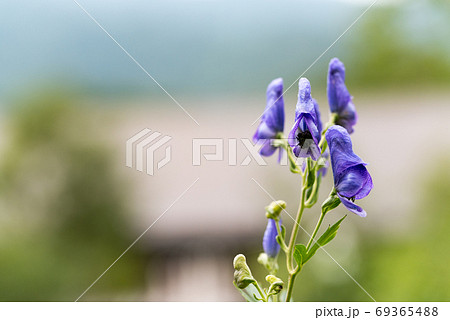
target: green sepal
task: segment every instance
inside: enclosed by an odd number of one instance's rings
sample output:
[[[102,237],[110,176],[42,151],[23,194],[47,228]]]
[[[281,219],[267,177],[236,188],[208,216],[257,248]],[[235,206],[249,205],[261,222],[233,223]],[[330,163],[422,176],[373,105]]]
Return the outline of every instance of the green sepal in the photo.
[[[238,288],[243,289],[253,283],[256,283],[256,280],[254,279],[248,266],[246,263],[246,259],[244,255],[240,254],[238,254],[234,259],[233,263],[235,271],[234,274],[234,283]]]
[[[277,221],[279,220],[279,216],[281,213],[286,207],[286,202],[282,200],[272,201],[268,206],[265,207],[266,213],[266,217],[270,219],[275,219],[273,220]]]
[[[268,290],[268,296],[273,295],[279,294],[283,288],[284,286],[284,282],[279,278],[273,275],[267,275],[265,279],[270,285],[269,289]]]
[[[338,221],[333,225],[328,227],[327,229],[322,235],[312,246],[307,253],[307,260],[309,260],[321,246],[324,246],[334,239],[336,235],[341,223],[346,217],[346,215]]]
[[[341,202],[341,201],[337,195],[337,193],[335,189],[333,189],[330,194],[328,198],[323,202],[322,207],[322,214],[324,215],[328,212],[337,207]]]

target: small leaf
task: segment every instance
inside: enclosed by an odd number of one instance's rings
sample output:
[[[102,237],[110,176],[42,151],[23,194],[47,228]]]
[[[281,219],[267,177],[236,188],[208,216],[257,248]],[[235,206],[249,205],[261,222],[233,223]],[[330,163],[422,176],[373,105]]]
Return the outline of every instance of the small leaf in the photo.
[[[282,249],[284,244],[283,242],[283,238],[279,235],[277,235],[276,238],[277,243],[279,244]]]
[[[344,216],[332,226],[329,226],[325,232],[322,235],[314,244],[309,250],[307,254],[307,260],[309,260],[321,246],[325,246],[327,244],[332,240],[333,240],[336,235],[341,223],[346,217],[347,216]]]
[[[299,244],[295,246],[294,253],[294,258],[300,267],[308,260],[307,257],[306,247],[302,244]]]
[[[341,223],[346,217],[346,215],[342,218],[332,226],[330,227],[328,227],[327,231],[320,237],[318,241],[321,246],[323,246],[330,242],[336,235]]]

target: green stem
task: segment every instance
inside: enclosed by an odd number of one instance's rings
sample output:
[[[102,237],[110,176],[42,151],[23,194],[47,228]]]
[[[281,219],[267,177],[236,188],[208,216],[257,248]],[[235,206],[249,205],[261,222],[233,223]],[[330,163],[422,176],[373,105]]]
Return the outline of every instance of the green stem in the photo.
[[[287,252],[288,249],[286,244],[285,241],[284,237],[280,237],[281,238],[281,242],[280,246],[283,251],[286,252]],[[278,236],[279,235],[281,236],[281,226],[279,220],[275,220]]]
[[[253,285],[255,286],[261,297],[262,301],[267,302],[267,298],[263,292],[262,291],[258,283],[256,282],[254,282]]]
[[[292,232],[288,248],[287,257],[287,267],[289,274],[286,302],[290,301],[292,294],[294,282],[296,276],[300,270],[300,268],[298,265],[294,270],[293,263],[293,253],[298,232],[303,212],[305,208],[305,199],[306,189],[304,186],[305,182],[305,178],[307,175],[306,171],[302,180],[303,183],[301,195],[301,200],[299,206],[299,208],[294,226]],[[308,166],[306,170],[308,172]]]
[[[299,272],[295,272],[291,274],[290,275],[288,281],[288,286],[286,298],[286,302],[290,302],[292,295],[294,284],[295,278],[298,273]]]
[[[311,236],[309,241],[306,247],[306,251],[307,253],[310,248],[310,247],[313,243],[313,241],[319,230],[325,216],[325,214],[321,213],[320,217],[312,235]]]
[[[287,289],[286,302],[289,302],[291,300],[293,289],[295,279],[297,275],[301,270],[301,266],[297,266],[294,270],[293,261],[293,253],[302,215],[304,210],[306,206],[305,196],[306,192],[305,183],[309,173],[316,170],[317,162],[312,169],[309,163],[308,164],[305,171],[302,176],[302,186],[301,199],[296,219],[291,235],[288,248],[287,257],[287,267],[289,274],[288,285]],[[334,125],[337,119],[337,114],[333,113],[330,117],[330,121],[326,125],[322,133],[321,139],[319,143],[319,148],[321,149],[321,153],[323,153],[327,147],[327,142],[325,138],[325,134],[328,129],[333,125]],[[309,241],[307,246],[307,250],[308,250],[322,223],[325,214],[321,214],[319,221],[314,232]],[[286,142],[285,148],[289,156],[294,156],[288,150],[288,145]]]
[[[306,188],[302,187],[301,199],[296,219],[294,224],[289,243],[288,247],[287,260],[287,267],[290,274],[294,271],[293,262],[293,253],[298,232],[303,212],[305,208],[305,198]]]

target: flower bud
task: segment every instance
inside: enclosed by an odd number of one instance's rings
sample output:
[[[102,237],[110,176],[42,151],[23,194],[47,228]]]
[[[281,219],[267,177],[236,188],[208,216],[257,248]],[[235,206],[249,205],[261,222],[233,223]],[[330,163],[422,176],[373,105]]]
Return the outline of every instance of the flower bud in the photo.
[[[267,277],[266,275],[266,280],[270,285],[268,292],[270,294],[277,294],[283,289],[284,283],[282,280],[273,275],[268,275]]]
[[[257,262],[267,269],[268,271],[272,273],[276,273],[278,271],[279,267],[276,258],[270,257],[264,252],[261,252],[257,259]]]
[[[271,219],[268,219],[268,223],[263,237],[263,241],[262,243],[264,251],[268,256],[269,257],[273,258],[277,257],[278,254],[280,249],[280,246],[276,238],[279,232],[277,228],[275,220]]]
[[[282,210],[286,208],[286,202],[282,200],[277,200],[279,201],[273,201],[269,206],[265,207],[266,213],[266,217],[270,219],[275,219],[273,220],[278,221],[279,220],[279,216]]]
[[[238,254],[234,259],[233,263],[235,271],[234,274],[234,282],[235,284],[238,288],[242,289],[246,288],[249,284],[254,283],[257,281],[254,279],[248,266],[246,263],[246,259],[244,255],[242,254]]]

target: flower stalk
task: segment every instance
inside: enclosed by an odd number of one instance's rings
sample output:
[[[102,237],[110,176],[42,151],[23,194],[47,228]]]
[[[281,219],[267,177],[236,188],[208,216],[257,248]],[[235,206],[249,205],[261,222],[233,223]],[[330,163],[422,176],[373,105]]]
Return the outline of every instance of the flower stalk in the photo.
[[[267,105],[253,139],[262,146],[259,151],[262,156],[270,156],[279,150],[279,162],[284,151],[286,152],[290,171],[301,176],[300,201],[288,243],[285,237],[287,231],[282,224],[281,213],[286,210],[286,203],[280,200],[274,201],[265,208],[268,221],[262,243],[264,251],[258,256],[258,261],[268,272],[266,279],[270,286],[263,288],[253,277],[243,255],[235,256],[235,285],[248,301],[292,301],[295,281],[305,264],[313,257],[317,250],[334,239],[345,216],[326,229],[319,238],[318,235],[327,213],[342,204],[350,211],[362,217],[366,215],[365,211],[354,203],[357,199],[363,198],[368,195],[373,187],[372,179],[366,168],[367,164],[353,152],[350,135],[357,120],[357,114],[351,97],[345,84],[345,69],[343,63],[334,57],[330,62],[327,80],[327,94],[331,113],[327,124],[322,128],[318,102],[311,97],[311,85],[308,79],[302,77],[299,81],[298,101],[296,107],[294,124],[287,139],[284,134],[284,115],[283,82],[281,78],[276,79],[270,83],[267,89]],[[328,197],[322,204],[317,223],[306,245],[297,242],[302,219],[305,209],[313,208],[318,201],[321,183],[331,163],[334,185]],[[276,276],[278,269],[279,251],[285,252],[288,277],[286,282]],[[299,158],[303,158],[304,162],[301,166],[297,162]]]

